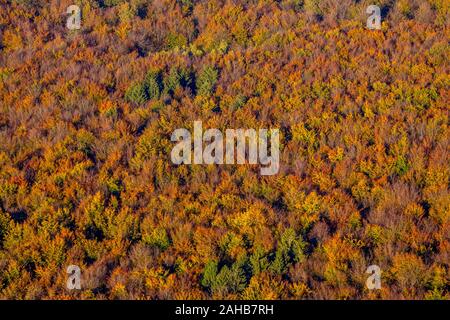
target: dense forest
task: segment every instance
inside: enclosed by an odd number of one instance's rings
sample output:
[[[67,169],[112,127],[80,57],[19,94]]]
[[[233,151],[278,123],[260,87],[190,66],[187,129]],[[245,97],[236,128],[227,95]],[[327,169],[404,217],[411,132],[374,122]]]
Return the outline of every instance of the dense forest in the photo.
[[[0,0],[0,299],[449,299],[450,273],[449,56],[449,0],[41,0]],[[178,128],[190,128],[199,119],[205,128],[280,128],[280,169],[277,175],[261,176],[258,165],[174,165],[170,160],[172,132]],[[380,31],[367,29],[368,5],[379,5],[383,17]],[[67,29],[67,8],[74,3],[83,11],[80,30]],[[80,266],[82,289],[70,291],[66,286],[68,265]],[[368,265],[381,267],[381,290],[369,290],[366,285]]]

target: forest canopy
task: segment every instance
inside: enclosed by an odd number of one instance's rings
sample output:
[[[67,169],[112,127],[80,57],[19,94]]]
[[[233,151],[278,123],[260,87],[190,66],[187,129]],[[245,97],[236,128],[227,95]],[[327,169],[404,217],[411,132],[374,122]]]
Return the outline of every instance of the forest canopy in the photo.
[[[0,0],[0,299],[449,299],[450,164],[449,149],[449,0],[130,0]],[[170,160],[172,132],[178,128],[192,129],[193,122],[201,119],[204,127],[225,130],[231,128],[280,128],[280,169],[275,176],[262,176],[257,165],[174,165]],[[379,5],[382,16],[381,30],[369,30],[366,26],[368,5]],[[382,270],[381,290],[368,290],[366,268],[377,264]],[[82,13],[80,30],[67,30],[67,6],[78,5]],[[81,267],[82,289],[67,290],[68,265]]]

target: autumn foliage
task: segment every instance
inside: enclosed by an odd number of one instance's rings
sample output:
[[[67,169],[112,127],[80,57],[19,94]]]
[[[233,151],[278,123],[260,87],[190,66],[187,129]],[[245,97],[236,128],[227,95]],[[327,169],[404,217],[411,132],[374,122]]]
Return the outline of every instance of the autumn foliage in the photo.
[[[0,0],[0,298],[7,299],[449,299],[450,166],[449,145],[449,0],[352,1],[314,0],[130,0]],[[280,170],[277,175],[262,177],[256,165],[173,165],[170,160],[171,134],[177,128],[191,128],[194,120],[201,120],[206,128],[280,128]],[[381,31],[366,29],[366,6],[377,3],[384,14]],[[74,31],[66,29],[66,8],[74,2],[82,8],[82,28]],[[66,289],[66,267],[77,264],[82,270],[82,290]],[[366,268],[376,263],[382,270],[382,290],[368,290]]]

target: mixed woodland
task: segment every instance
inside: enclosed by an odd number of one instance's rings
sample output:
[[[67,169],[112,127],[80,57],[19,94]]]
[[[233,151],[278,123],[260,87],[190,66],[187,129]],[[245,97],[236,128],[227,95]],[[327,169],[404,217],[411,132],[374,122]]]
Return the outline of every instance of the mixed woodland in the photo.
[[[28,0],[0,0],[0,299],[449,299],[450,212],[449,45],[450,0]],[[170,159],[172,132],[178,128],[191,128],[195,120],[202,120],[204,128],[280,128],[280,171],[274,176],[261,176],[259,165],[173,165]],[[83,11],[80,30],[67,29],[67,8],[74,3]],[[373,4],[381,7],[381,30],[368,30],[366,8]],[[70,291],[66,286],[68,265],[80,266],[82,289]],[[366,285],[368,266],[381,267],[381,290],[369,290]]]

